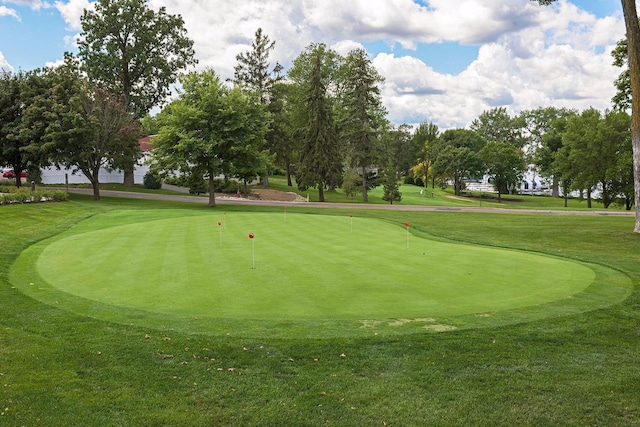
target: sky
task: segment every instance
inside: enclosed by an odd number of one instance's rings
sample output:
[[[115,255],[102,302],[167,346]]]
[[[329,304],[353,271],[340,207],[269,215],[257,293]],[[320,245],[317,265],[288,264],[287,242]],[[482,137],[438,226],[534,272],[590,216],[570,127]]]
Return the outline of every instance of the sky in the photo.
[[[621,70],[612,65],[611,49],[625,34],[620,0],[560,0],[548,8],[529,0],[157,0],[148,0],[151,8],[165,7],[168,13],[182,15],[189,35],[193,40],[199,70],[210,66],[224,79],[232,77],[236,54],[250,50],[256,29],[261,28],[276,44],[270,59],[288,69],[295,58],[311,43],[324,43],[342,54],[359,47],[366,49],[375,67],[386,80],[381,86],[382,101],[392,122],[398,125],[433,122],[442,130],[467,126],[483,112],[498,107],[505,107],[512,116],[526,110],[552,106],[582,110],[592,107],[603,110],[611,107],[611,99],[615,92],[613,82]],[[59,63],[65,51],[78,52],[75,43],[81,30],[80,20],[83,10],[95,3],[85,0],[0,0],[0,68],[11,71],[30,70]]]

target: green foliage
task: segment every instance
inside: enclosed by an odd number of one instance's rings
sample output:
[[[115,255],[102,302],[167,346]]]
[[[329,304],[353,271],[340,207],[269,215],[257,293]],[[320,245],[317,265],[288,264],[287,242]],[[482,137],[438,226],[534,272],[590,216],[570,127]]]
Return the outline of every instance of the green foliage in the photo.
[[[10,186],[0,186],[0,205],[3,205],[19,203],[34,203],[50,201],[54,201],[56,202],[68,200],[68,192],[57,190],[37,189],[34,191],[30,191],[30,189]]]
[[[43,150],[53,162],[82,173],[91,182],[94,192],[94,199],[99,201],[99,169],[104,168],[122,168],[132,159],[138,159],[141,155],[137,141],[141,134],[139,121],[126,110],[124,97],[114,95],[103,89],[93,89],[82,77],[75,63],[68,61],[64,66],[52,71],[50,77],[55,84],[50,98],[51,106],[51,123],[45,136],[46,142],[43,146]]]
[[[615,66],[623,69],[623,70],[614,82],[617,91],[612,100],[615,109],[621,111],[628,111],[631,107],[631,100],[632,96],[631,89],[631,78],[628,66],[628,44],[626,38],[618,41],[615,48],[612,50],[611,54],[614,59],[612,64]]]
[[[143,178],[143,182],[144,188],[149,189],[158,189],[162,188],[162,180],[159,174],[150,170],[145,174]]]
[[[236,57],[237,64],[234,68],[234,82],[243,89],[257,93],[261,103],[268,103],[273,85],[282,80],[281,74],[283,67],[278,63],[270,70],[269,55],[275,47],[275,41],[270,40],[268,36],[262,32],[262,28],[258,28],[255,34],[255,38],[252,42],[252,49],[247,52],[239,53]]]
[[[301,90],[304,95],[304,102],[303,107],[308,116],[308,121],[303,130],[303,143],[297,177],[299,189],[318,188],[319,201],[323,202],[325,187],[337,187],[342,176],[342,168],[338,145],[338,132],[335,126],[333,112],[330,99],[327,95],[325,69],[325,63],[328,59],[324,51],[319,49],[314,54],[310,80],[304,83]]]
[[[151,8],[146,0],[100,0],[95,3],[95,8],[86,8],[81,18],[82,32],[78,41],[79,55],[90,80],[97,85],[104,87],[112,93],[124,95],[126,108],[138,117],[142,117],[153,107],[165,100],[170,94],[169,86],[175,82],[179,72],[196,63],[194,58],[193,41],[189,39],[181,16],[168,14],[164,5],[157,10]]]
[[[344,110],[344,116],[340,124],[341,138],[346,144],[346,157],[350,166],[361,170],[363,200],[368,202],[368,186],[366,181],[367,175],[364,171],[380,159],[382,150],[381,141],[386,112],[381,102],[379,85],[383,83],[384,79],[376,70],[364,49],[356,49],[348,54],[344,60],[343,67],[344,84],[341,96],[341,103]]]
[[[433,167],[435,175],[451,178],[454,182],[454,190],[456,195],[459,195],[464,187],[464,178],[475,175],[481,175],[483,171],[483,165],[479,155],[479,152],[486,143],[485,139],[473,131],[464,129],[451,129],[444,132],[439,139],[437,143],[435,161]]]
[[[630,118],[627,113],[607,111],[603,117],[599,111],[592,108],[584,111],[579,115],[572,116],[567,121],[566,128],[562,136],[563,147],[561,152],[556,155],[556,165],[563,177],[571,180],[572,188],[578,190],[586,190],[589,204],[592,190],[598,186],[601,192],[604,206],[608,207],[614,199],[616,191],[620,191],[624,188],[628,189],[629,176],[632,172],[632,150],[629,130]]]
[[[435,161],[436,150],[440,133],[437,125],[429,122],[422,122],[415,131],[412,139],[417,151],[415,159],[415,163],[411,169],[411,174],[424,185],[429,181],[429,175],[433,170],[433,165]]]
[[[215,196],[214,179],[220,175],[231,176],[242,175],[264,169],[266,161],[260,150],[263,144],[268,122],[268,117],[263,106],[250,94],[244,93],[238,88],[230,89],[223,84],[213,70],[206,70],[199,73],[191,73],[180,78],[183,90],[179,98],[165,107],[158,117],[161,128],[159,134],[154,141],[157,147],[153,154],[156,168],[165,172],[178,171],[194,176],[204,177],[208,179],[209,206],[215,206]]]
[[[29,72],[20,71],[14,74],[0,69],[0,164],[9,166],[16,171],[14,181],[16,186],[22,186],[20,175],[22,171],[29,170],[35,179],[33,172],[45,163],[41,150],[42,139],[49,122],[47,105],[45,100],[50,87],[42,71],[38,70]]]
[[[511,188],[516,186],[522,178],[526,168],[525,162],[517,148],[506,142],[489,141],[480,151],[479,155],[483,162],[487,172],[493,179],[495,187],[498,192],[498,199],[500,202],[502,192],[504,188]]]
[[[400,187],[394,171],[390,170],[384,172],[383,179],[383,194],[382,199],[389,202],[393,205],[393,201],[398,202],[402,200],[402,194],[399,189]]]
[[[476,119],[471,123],[470,130],[475,131],[487,141],[504,142],[513,145],[514,147],[522,149],[528,141],[523,134],[524,123],[521,116],[511,117],[507,112],[505,107],[499,107],[484,112]]]

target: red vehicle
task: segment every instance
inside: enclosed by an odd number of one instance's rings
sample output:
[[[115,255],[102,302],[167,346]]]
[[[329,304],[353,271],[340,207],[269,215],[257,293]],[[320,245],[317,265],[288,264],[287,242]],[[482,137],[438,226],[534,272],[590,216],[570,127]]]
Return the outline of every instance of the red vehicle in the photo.
[[[10,169],[6,170],[5,170],[2,175],[3,178],[14,179],[15,177],[14,171]],[[20,175],[22,179],[23,178],[26,178],[26,171],[22,171]]]

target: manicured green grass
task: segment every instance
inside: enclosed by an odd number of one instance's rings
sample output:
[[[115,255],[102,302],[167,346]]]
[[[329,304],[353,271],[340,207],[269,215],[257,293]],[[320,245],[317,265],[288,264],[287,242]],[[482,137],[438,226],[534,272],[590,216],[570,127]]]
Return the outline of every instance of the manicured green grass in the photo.
[[[69,203],[0,207],[0,425],[39,425],[257,425],[528,425],[601,425],[634,426],[640,423],[639,323],[640,237],[632,233],[634,218],[531,215],[498,215],[464,212],[407,212],[363,211],[357,216],[382,219],[396,223],[408,221],[416,230],[444,240],[555,255],[571,260],[607,266],[627,276],[634,286],[633,293],[622,302],[597,309],[506,324],[437,333],[424,332],[398,335],[366,335],[317,339],[236,337],[232,329],[222,336],[173,330],[170,325],[156,328],[110,322],[64,309],[54,302],[44,304],[23,293],[8,280],[9,269],[22,251],[38,242],[69,229],[82,220],[104,212],[157,209],[180,210],[187,216],[211,211],[207,209],[164,202],[107,199],[95,204],[87,197],[72,196]],[[281,209],[224,206],[227,212],[281,211]],[[299,210],[295,212],[336,214],[340,211]]]
[[[455,196],[451,187],[444,189],[436,186],[435,188],[410,185],[401,185],[402,200],[395,204],[402,205],[435,206],[450,207],[473,207],[523,209],[576,210],[588,210],[586,200],[581,200],[574,198],[569,199],[567,207],[565,209],[563,199],[546,196],[520,195],[502,195],[502,201],[498,203],[496,193],[477,193],[467,192],[462,196]],[[299,191],[295,183],[292,187],[286,186],[286,178],[281,176],[271,176],[269,181],[270,188],[288,192],[293,191],[305,197],[309,194],[309,201],[318,201],[317,190],[311,189],[305,192]],[[335,191],[325,191],[326,202],[349,203],[362,203],[362,196],[349,197],[344,194],[340,188]],[[382,199],[383,193],[383,186],[378,186],[369,192],[369,204],[389,204]],[[603,209],[603,204],[593,199],[591,210]],[[620,211],[624,210],[623,206],[613,204],[609,207],[609,211]]]
[[[596,265],[589,266],[549,256],[427,239],[427,233],[410,234],[403,224],[369,218],[347,216],[274,213],[204,213],[199,209],[190,212],[162,210],[118,211],[97,215],[51,241],[46,241],[27,250],[15,265],[11,281],[25,292],[47,302],[61,302],[78,313],[96,315],[97,303],[108,304],[102,310],[106,319],[130,323],[133,310],[154,314],[144,325],[153,326],[161,316],[162,324],[178,325],[171,317],[198,318],[197,331],[224,333],[218,326],[233,327],[236,334],[293,337],[301,330],[307,336],[361,335],[363,323],[373,333],[403,333],[477,326],[468,319],[475,315],[479,325],[501,317],[501,312],[510,311],[509,322],[519,321],[517,308],[530,317],[533,306],[541,313],[556,314],[559,307],[580,309],[581,295],[598,296],[600,305],[610,304],[628,295],[630,284],[624,276]],[[127,315],[119,320],[114,306],[126,309]],[[193,332],[193,321],[180,327]],[[79,302],[65,293],[83,298]],[[291,331],[290,322],[300,324]],[[581,308],[594,309],[593,303]],[[454,267],[451,259],[460,259]]]

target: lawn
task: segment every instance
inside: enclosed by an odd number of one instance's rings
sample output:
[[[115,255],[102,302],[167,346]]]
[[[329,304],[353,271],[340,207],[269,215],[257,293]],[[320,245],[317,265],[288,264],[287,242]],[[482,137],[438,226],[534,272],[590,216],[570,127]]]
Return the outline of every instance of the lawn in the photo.
[[[98,316],[107,320],[157,327],[166,324],[187,332],[221,333],[232,327],[236,335],[298,337],[301,330],[305,336],[361,336],[363,323],[368,325],[369,333],[387,334],[481,326],[490,321],[519,321],[518,313],[545,315],[557,314],[558,310],[590,310],[596,306],[608,305],[627,297],[632,286],[628,277],[595,264],[585,264],[551,256],[428,239],[428,233],[414,233],[402,223],[350,216],[287,213],[209,212],[165,210],[114,211],[94,216],[65,233],[28,248],[14,265],[10,281],[24,292],[44,302],[59,304],[79,314]],[[289,323],[298,323],[292,334]],[[455,268],[450,260],[459,259]]]
[[[603,291],[608,280],[625,276],[633,286],[631,293],[613,298],[605,292],[588,292],[591,309],[570,311],[567,304],[548,303],[547,317],[521,310],[517,321],[474,325],[439,334],[427,329],[399,334],[377,334],[363,327],[363,333],[319,338],[300,338],[306,325],[284,319],[277,327],[292,330],[289,338],[235,333],[234,329],[191,332],[182,324],[144,325],[144,309],[130,312],[131,323],[103,317],[103,303],[69,309],[65,300],[37,300],[9,280],[9,270],[22,252],[51,238],[46,247],[93,233],[108,233],[113,227],[95,227],[95,221],[127,222],[138,213],[160,212],[166,217],[211,217],[212,251],[216,245],[217,219],[225,214],[216,209],[162,202],[109,199],[96,203],[74,195],[68,203],[1,206],[0,263],[0,423],[4,425],[347,425],[639,425],[640,415],[639,329],[640,237],[632,233],[633,218],[625,217],[512,214],[500,215],[465,212],[432,212],[358,211],[357,219],[379,222],[400,234],[399,251],[407,251],[402,222],[411,223],[409,253],[422,240],[467,248],[512,252],[589,267]],[[229,229],[232,216],[270,213],[284,221],[282,208],[224,206]],[[290,209],[287,224],[298,214],[321,214],[349,220],[343,211]],[[256,271],[261,272],[264,240],[263,231],[256,231]],[[454,252],[447,263],[452,270],[464,271],[463,259]],[[128,309],[120,302],[111,308],[115,313]],[[248,248],[248,238],[242,233],[244,250]],[[587,301],[569,297],[582,307]],[[377,259],[363,261],[371,266]]]

